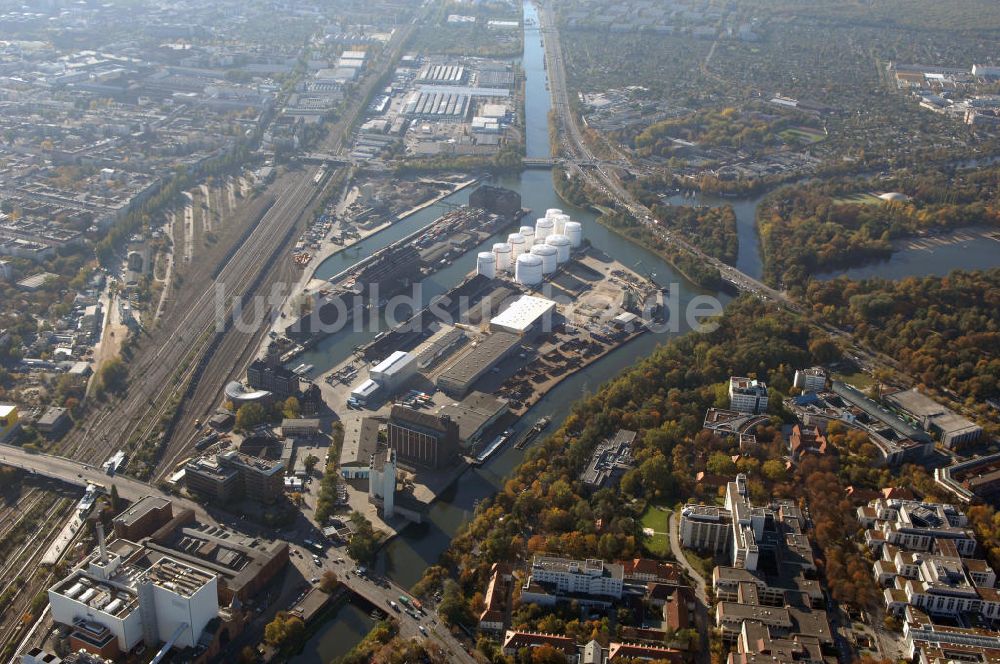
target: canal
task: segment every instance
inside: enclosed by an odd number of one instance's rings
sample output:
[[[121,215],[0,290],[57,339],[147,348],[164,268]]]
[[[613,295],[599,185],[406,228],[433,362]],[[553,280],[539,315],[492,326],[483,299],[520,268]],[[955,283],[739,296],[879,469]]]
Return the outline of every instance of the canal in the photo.
[[[527,428],[544,415],[553,418],[553,429],[566,417],[573,402],[582,395],[593,391],[673,336],[690,331],[682,314],[686,305],[697,295],[715,295],[724,305],[730,298],[720,293],[702,290],[681,277],[667,262],[600,226],[592,212],[565,204],[555,193],[550,170],[529,170],[517,175],[494,178],[490,183],[519,191],[524,206],[533,209],[533,216],[540,216],[547,208],[561,208],[584,226],[584,237],[622,263],[674,290],[681,305],[669,314],[678,320],[676,332],[645,334],[564,381],[547,394],[520,423]],[[425,568],[435,563],[460,527],[472,517],[477,502],[495,494],[525,453],[508,446],[481,467],[470,469],[434,503],[424,524],[407,528],[381,550],[375,568],[406,588],[418,582]],[[524,3],[525,30],[524,49],[521,65],[526,78],[525,122],[526,154],[530,157],[549,157],[548,117],[550,105],[541,39],[534,5]],[[373,622],[360,608],[346,604],[324,628],[311,638],[302,654],[292,661],[301,664],[330,661],[346,653],[370,628]],[[331,256],[318,267],[315,276],[324,280],[352,266],[360,259],[421,228],[449,210],[446,205],[436,204],[420,211],[347,250]],[[762,267],[756,223],[756,209],[763,196],[732,198],[703,195],[686,198],[677,195],[669,201],[674,204],[732,205],[736,213],[740,244],[737,268],[754,277],[761,277]],[[313,364],[318,375],[346,359],[358,347],[386,327],[361,331],[348,330],[329,336],[294,361]],[[424,303],[461,281],[475,266],[476,248],[422,283],[419,298]],[[466,204],[473,186],[443,199],[445,204]],[[954,269],[968,263],[956,257],[944,269]],[[479,246],[489,248],[500,236],[493,236]],[[948,245],[934,250],[962,253]],[[995,265],[998,253],[990,247]]]
[[[529,412],[521,425],[529,426],[542,416],[552,417],[556,427],[580,395],[594,390],[672,336],[689,331],[682,312],[691,299],[699,295],[714,295],[726,302],[727,296],[697,288],[654,254],[628,242],[599,224],[591,211],[568,206],[555,195],[550,170],[530,169],[516,175],[494,178],[491,183],[519,191],[524,206],[533,209],[533,216],[541,216],[547,208],[560,208],[584,225],[584,235],[596,246],[643,275],[653,276],[659,284],[675,289],[680,311],[671,313],[678,321],[676,332],[645,334],[559,384]],[[405,587],[413,586],[427,566],[434,564],[461,525],[470,518],[478,501],[494,494],[525,453],[508,447],[481,467],[468,470],[432,507],[425,523],[407,528],[382,550],[376,568]],[[526,78],[525,120],[526,124],[526,153],[534,158],[550,155],[548,128],[550,97],[546,87],[544,56],[535,8],[527,3],[523,6],[526,23],[522,69]],[[332,256],[317,268],[316,278],[330,278],[376,250],[415,231],[447,211],[447,207],[434,204],[348,250]],[[367,329],[361,332],[348,330],[327,337],[294,362],[314,364],[317,375],[347,358],[356,347],[373,337],[378,330]],[[461,281],[474,268],[477,250],[471,251],[422,283],[420,297],[424,303]],[[474,186],[444,199],[447,204],[465,204]],[[488,248],[498,239],[494,236],[480,246]]]
[[[369,632],[376,622],[360,605],[353,602],[348,602],[337,608],[331,615],[326,624],[320,627],[306,642],[301,652],[289,660],[289,664],[327,664],[344,656]]]

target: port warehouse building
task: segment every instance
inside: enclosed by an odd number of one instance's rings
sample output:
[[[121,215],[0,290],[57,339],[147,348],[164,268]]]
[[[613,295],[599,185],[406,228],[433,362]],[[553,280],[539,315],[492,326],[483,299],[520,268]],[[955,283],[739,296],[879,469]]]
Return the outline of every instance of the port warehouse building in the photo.
[[[496,316],[490,320],[491,333],[472,343],[468,349],[452,361],[437,377],[436,386],[450,396],[459,398],[464,397],[481,377],[504,359],[517,352],[524,340],[542,330],[546,323],[550,324],[555,310],[555,302],[544,298],[522,295]]]
[[[448,466],[457,458],[459,450],[459,425],[446,415],[434,415],[404,406],[396,405],[391,409],[388,421],[387,436],[387,446],[396,451],[398,461],[402,464],[436,469]]]

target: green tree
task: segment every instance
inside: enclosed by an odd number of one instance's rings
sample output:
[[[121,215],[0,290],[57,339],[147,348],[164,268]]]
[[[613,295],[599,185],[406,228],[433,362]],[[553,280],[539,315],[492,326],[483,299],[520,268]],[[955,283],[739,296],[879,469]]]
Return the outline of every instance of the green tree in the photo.
[[[331,593],[339,587],[340,583],[336,573],[331,570],[329,570],[323,573],[319,586],[320,590],[328,594]]]
[[[656,453],[647,460],[643,462],[639,469],[643,482],[644,488],[658,494],[663,494],[669,492],[673,480],[669,463],[666,458],[661,453]]]
[[[706,464],[706,470],[712,474],[724,476],[733,475],[736,470],[736,466],[731,457],[721,452],[715,452],[710,457]]]
[[[379,544],[379,537],[368,518],[356,511],[351,514],[350,518],[354,531],[348,545],[348,551],[352,558],[359,562],[367,563],[373,560]]]
[[[259,404],[255,403],[248,403],[241,406],[237,412],[236,421],[236,428],[245,431],[257,426],[263,422],[265,415],[263,407]]]
[[[296,397],[292,396],[287,398],[283,404],[283,408],[282,409],[284,417],[291,419],[295,419],[300,417],[301,408],[299,400]]]
[[[119,358],[113,358],[105,363],[99,371],[98,378],[98,389],[103,392],[108,392],[116,395],[124,393],[127,388],[127,380],[128,370],[123,361]]]
[[[472,619],[472,615],[461,588],[454,580],[448,579],[445,583],[438,611],[445,623],[452,626],[469,624]]]
[[[297,617],[288,614],[282,611],[278,613],[272,621],[265,626],[264,639],[266,643],[277,648],[282,648],[296,643],[304,634],[305,628],[303,621]]]
[[[767,479],[773,482],[779,482],[784,481],[787,477],[787,472],[784,463],[777,459],[772,459],[765,462],[761,468],[764,475]]]
[[[312,474],[316,466],[320,460],[318,457],[313,454],[308,454],[303,461],[304,468],[308,474]]]

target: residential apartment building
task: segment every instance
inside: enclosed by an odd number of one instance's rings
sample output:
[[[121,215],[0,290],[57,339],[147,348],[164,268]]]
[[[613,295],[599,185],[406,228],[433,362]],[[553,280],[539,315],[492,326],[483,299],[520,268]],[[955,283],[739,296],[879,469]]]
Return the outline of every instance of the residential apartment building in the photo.
[[[827,374],[822,368],[816,367],[802,370],[796,370],[793,383],[794,386],[800,388],[802,393],[819,392],[825,389]]]
[[[768,402],[767,385],[761,381],[744,377],[731,377],[728,391],[731,410],[747,413],[762,413],[767,410]]]
[[[931,551],[936,542],[946,540],[952,541],[959,555],[970,556],[975,552],[977,544],[973,531],[969,528],[965,514],[952,505],[922,502],[913,500],[891,499],[881,498],[857,509],[858,521],[866,528],[865,539],[868,546],[876,551],[886,544],[910,551]]]
[[[713,506],[703,505],[689,505],[682,508],[680,526],[680,539],[683,546],[698,551],[712,553],[721,553],[729,550],[732,531],[732,515],[729,510]]]
[[[879,557],[873,565],[873,575],[882,588],[887,612],[903,617],[912,607],[930,616],[955,620],[962,615],[978,615],[982,620],[991,621],[1000,618],[1000,592],[995,588],[997,575],[986,561],[971,557],[976,553],[977,543],[964,514],[952,505],[919,502],[914,500],[894,500],[880,499],[858,509],[859,522],[866,528],[866,541]]]
[[[195,458],[185,465],[185,484],[190,491],[211,497],[224,502],[239,496],[267,503],[275,502],[284,493],[285,461],[266,459],[245,454],[235,449],[228,449],[216,454]]]
[[[271,392],[281,398],[298,395],[300,388],[299,376],[283,366],[276,363],[258,359],[251,363],[247,369],[247,383],[255,390],[263,390]]]
[[[598,559],[577,560],[536,554],[532,562],[529,579],[522,590],[521,597],[522,602],[532,602],[545,605],[551,605],[562,599],[575,599],[583,603],[610,604],[609,600],[621,598],[623,589],[623,566],[619,564],[610,564]]]

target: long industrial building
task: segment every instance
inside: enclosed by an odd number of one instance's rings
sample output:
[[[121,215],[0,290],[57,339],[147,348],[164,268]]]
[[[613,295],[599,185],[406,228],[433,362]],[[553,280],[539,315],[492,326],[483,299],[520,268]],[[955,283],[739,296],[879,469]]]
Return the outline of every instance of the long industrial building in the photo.
[[[437,378],[437,387],[453,397],[460,398],[464,396],[470,391],[477,380],[503,359],[515,352],[520,347],[521,339],[519,335],[498,331],[486,336],[475,342],[463,353],[450,362]]]
[[[417,78],[418,82],[448,85],[460,85],[465,83],[468,77],[468,72],[464,66],[458,65],[429,65],[421,71]]]
[[[463,94],[448,92],[440,92],[434,93],[414,91],[403,104],[402,114],[409,117],[426,118],[443,118],[459,119],[467,117],[470,106],[470,96]]]

